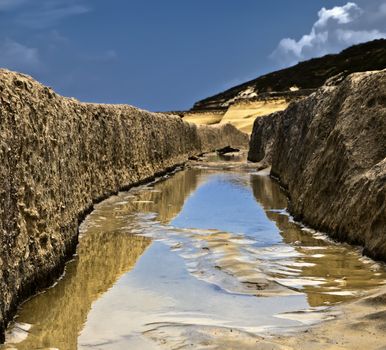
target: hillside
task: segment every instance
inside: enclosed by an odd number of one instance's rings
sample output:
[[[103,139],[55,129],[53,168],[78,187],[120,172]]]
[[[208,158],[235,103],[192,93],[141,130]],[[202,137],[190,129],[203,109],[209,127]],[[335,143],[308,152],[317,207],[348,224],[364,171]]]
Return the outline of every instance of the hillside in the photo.
[[[381,70],[386,68],[386,39],[380,39],[350,47],[338,54],[328,55],[302,62],[289,68],[270,73],[227,90],[223,92],[195,103],[193,110],[198,110],[227,107],[237,100],[243,99],[256,98],[260,94],[265,94],[273,92],[281,92],[293,90],[314,89],[323,85],[326,80],[341,73],[346,76],[354,72],[359,72],[377,70]]]

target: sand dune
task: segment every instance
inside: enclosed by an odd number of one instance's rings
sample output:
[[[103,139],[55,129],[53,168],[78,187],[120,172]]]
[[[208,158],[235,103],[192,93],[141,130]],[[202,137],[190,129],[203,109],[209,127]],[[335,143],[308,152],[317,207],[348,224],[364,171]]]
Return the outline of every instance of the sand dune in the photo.
[[[270,114],[274,112],[286,109],[289,103],[286,99],[279,99],[270,99],[251,101],[244,101],[233,104],[224,112],[220,111],[190,111],[185,114],[183,120],[200,125],[208,125],[229,123],[246,133],[251,133],[254,121],[257,117]]]
[[[251,133],[254,121],[257,117],[270,114],[277,111],[281,111],[287,108],[289,103],[284,99],[268,99],[270,100],[248,101],[242,102],[231,105],[225,114],[220,123],[231,123],[239,129],[247,133]]]

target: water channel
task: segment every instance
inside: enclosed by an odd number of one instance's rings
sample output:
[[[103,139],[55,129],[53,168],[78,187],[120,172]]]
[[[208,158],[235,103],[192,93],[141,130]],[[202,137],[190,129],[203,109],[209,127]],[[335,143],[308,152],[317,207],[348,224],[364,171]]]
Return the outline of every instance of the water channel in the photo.
[[[212,349],[222,341],[254,336],[290,332],[335,316],[335,305],[361,297],[386,281],[386,271],[383,266],[363,257],[356,248],[332,242],[322,234],[312,231],[293,221],[286,211],[287,199],[279,186],[264,173],[230,163],[214,155],[159,181],[121,193],[99,204],[80,227],[81,234],[77,254],[67,266],[64,276],[53,287],[24,303],[7,334],[7,342],[0,349],[57,349],[64,350],[87,349]]]

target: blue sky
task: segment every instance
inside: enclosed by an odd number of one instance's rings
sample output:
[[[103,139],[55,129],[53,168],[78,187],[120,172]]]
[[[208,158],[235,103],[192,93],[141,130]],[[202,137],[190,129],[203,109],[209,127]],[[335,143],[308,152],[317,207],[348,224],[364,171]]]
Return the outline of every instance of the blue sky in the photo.
[[[0,0],[0,66],[23,72],[52,87],[60,94],[77,98],[83,101],[132,104],[149,110],[174,110],[190,108],[195,101],[265,73],[311,57],[338,51],[355,43],[386,36],[386,0],[355,0],[351,1],[303,0],[110,0]]]

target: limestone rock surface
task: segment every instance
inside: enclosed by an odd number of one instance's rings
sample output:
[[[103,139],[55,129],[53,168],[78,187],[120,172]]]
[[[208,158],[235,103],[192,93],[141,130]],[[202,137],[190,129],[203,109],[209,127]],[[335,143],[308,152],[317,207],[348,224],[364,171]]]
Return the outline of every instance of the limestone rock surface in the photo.
[[[199,127],[185,122],[179,117],[152,113],[125,105],[106,105],[81,103],[73,99],[64,98],[27,76],[5,70],[0,70],[0,341],[7,323],[14,314],[19,303],[39,290],[50,285],[63,271],[65,262],[75,251],[79,223],[92,208],[94,203],[110,195],[148,179],[186,161],[189,157],[226,146],[247,147],[248,136],[229,125],[214,127]]]
[[[386,260],[386,70],[351,74],[338,85],[331,84],[324,86],[308,97],[291,105],[284,111],[256,120],[250,143],[249,159],[256,162],[265,162],[272,165],[271,173],[288,191],[291,213],[308,225],[326,232],[336,239],[363,246],[367,255],[380,260]]]

